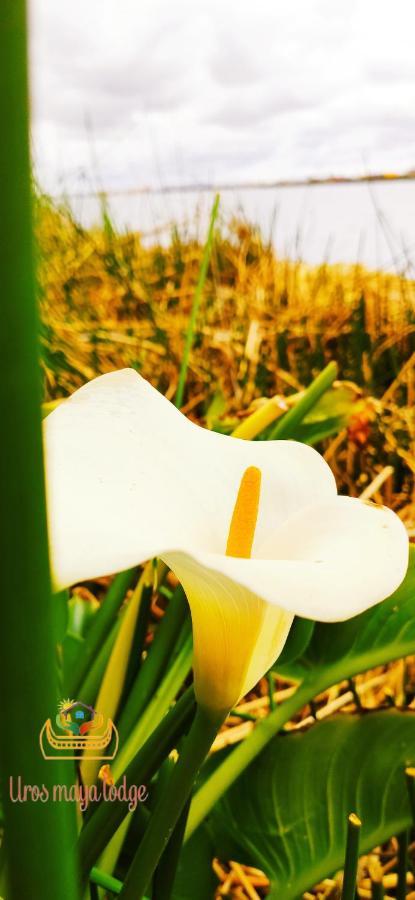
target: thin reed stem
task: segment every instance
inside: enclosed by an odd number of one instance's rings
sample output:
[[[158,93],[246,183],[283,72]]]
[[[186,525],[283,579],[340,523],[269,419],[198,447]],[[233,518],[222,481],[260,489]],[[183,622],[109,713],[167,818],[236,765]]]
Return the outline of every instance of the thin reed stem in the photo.
[[[179,409],[183,404],[184,392],[191,349],[193,344],[195,328],[203,291],[206,279],[213,244],[214,228],[219,206],[220,196],[216,195],[211,213],[208,233],[192,305],[189,323],[186,335],[186,339],[180,371],[177,390],[175,398],[175,404]]]
[[[355,900],[357,883],[357,873],[359,854],[359,850],[361,822],[357,815],[353,813],[348,816],[347,836],[345,857],[343,883],[342,891],[341,900]]]

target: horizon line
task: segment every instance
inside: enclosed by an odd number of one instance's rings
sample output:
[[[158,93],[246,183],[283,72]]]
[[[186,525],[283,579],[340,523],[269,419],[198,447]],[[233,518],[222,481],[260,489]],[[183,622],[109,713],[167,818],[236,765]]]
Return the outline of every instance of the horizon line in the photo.
[[[66,191],[49,195],[54,199],[63,199],[67,197],[79,199],[95,197],[179,193],[204,192],[216,192],[244,190],[259,190],[280,189],[291,187],[306,187],[322,185],[367,183],[385,181],[415,180],[415,168],[402,173],[378,173],[354,176],[319,176],[300,179],[293,178],[268,181],[226,182],[217,184],[213,183],[169,184],[157,187],[148,186],[108,189],[104,188],[95,190],[70,192]]]

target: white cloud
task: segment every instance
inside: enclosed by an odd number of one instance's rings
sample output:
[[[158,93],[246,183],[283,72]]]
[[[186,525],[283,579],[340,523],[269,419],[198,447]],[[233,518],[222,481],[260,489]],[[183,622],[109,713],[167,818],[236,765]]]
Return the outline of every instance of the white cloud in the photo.
[[[366,0],[280,0],[225,0],[176,0],[174,6],[164,0],[61,0],[32,0],[33,139],[40,180],[47,189],[77,190],[99,181],[108,188],[195,182],[256,180],[412,166],[415,162],[414,75],[412,42],[415,14],[412,0]]]

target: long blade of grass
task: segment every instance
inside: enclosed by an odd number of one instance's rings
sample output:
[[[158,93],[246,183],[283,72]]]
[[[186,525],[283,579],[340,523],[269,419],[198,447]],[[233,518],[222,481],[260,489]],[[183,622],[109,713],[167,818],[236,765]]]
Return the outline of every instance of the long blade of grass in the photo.
[[[170,601],[168,608],[159,626],[154,640],[148,652],[148,656],[139,671],[119,719],[118,726],[121,746],[124,746],[132,730],[143,713],[154,694],[170,662],[185,619],[189,615],[187,602],[183,590],[179,587]]]
[[[2,426],[0,446],[0,542],[2,553],[1,573],[0,700],[4,730],[0,751],[2,792],[4,804],[8,881],[7,900],[37,897],[47,900],[78,900],[75,858],[72,849],[75,832],[74,805],[52,802],[53,784],[69,782],[73,776],[71,764],[58,761],[52,764],[44,760],[39,749],[39,732],[45,720],[54,715],[58,698],[54,640],[57,631],[50,591],[40,415],[41,397],[39,367],[38,325],[32,245],[31,188],[28,128],[26,5],[24,0],[3,0],[0,19],[0,82],[2,137],[0,144],[0,171],[3,175],[0,202],[0,275],[2,320],[0,340],[0,411]],[[22,784],[44,785],[50,794],[47,802],[11,802],[10,778],[16,790],[19,775]]]
[[[190,354],[192,348],[197,317],[199,311],[202,294],[207,274],[213,244],[214,228],[219,206],[220,197],[216,194],[211,213],[209,227],[197,284],[194,295],[183,355],[179,376],[178,385],[175,400],[176,407],[180,408],[183,404],[183,399]]]
[[[337,375],[337,366],[335,362],[330,362],[314,380],[305,391],[300,399],[282,418],[278,420],[276,425],[270,434],[269,439],[291,439],[296,437],[296,429],[322,396],[331,386]]]
[[[113,623],[115,616],[125,597],[127,591],[136,575],[136,569],[132,568],[116,575],[99,610],[95,615],[87,634],[84,642],[80,647],[79,657],[76,662],[73,673],[68,686],[68,693],[72,695],[77,693],[81,684],[88,672],[106,637]]]
[[[135,628],[143,591],[152,575],[151,562],[145,568],[124,613],[120,627],[113,647],[108,662],[96,702],[97,708],[104,717],[104,722],[108,719],[115,719],[124,686],[128,663],[131,651]],[[85,758],[81,765],[82,782],[89,785],[94,783],[100,767],[100,762],[93,759]]]

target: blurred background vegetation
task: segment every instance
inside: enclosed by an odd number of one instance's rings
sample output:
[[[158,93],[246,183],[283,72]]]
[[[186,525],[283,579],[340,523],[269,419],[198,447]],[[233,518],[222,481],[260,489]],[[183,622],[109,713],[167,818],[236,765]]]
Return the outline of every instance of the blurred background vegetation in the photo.
[[[331,359],[338,363],[339,380],[305,424],[300,438],[319,447],[333,468],[341,491],[356,496],[387,466],[394,467],[377,498],[398,510],[413,536],[415,523],[414,473],[415,469],[413,404],[415,396],[415,282],[395,274],[369,271],[360,265],[333,265],[324,263],[316,267],[277,257],[274,248],[264,240],[258,230],[240,219],[217,227],[189,365],[183,412],[204,426],[230,432],[269,397],[289,398],[306,386]],[[204,246],[173,228],[167,243],[149,242],[136,232],[116,232],[103,198],[101,225],[87,230],[75,220],[68,205],[57,205],[45,196],[36,197],[36,226],[40,257],[42,336],[45,402],[50,403],[66,396],[95,375],[131,365],[172,400],[175,396],[191,307]]]

